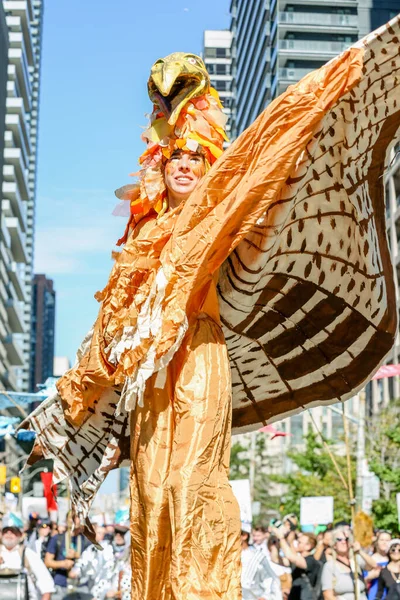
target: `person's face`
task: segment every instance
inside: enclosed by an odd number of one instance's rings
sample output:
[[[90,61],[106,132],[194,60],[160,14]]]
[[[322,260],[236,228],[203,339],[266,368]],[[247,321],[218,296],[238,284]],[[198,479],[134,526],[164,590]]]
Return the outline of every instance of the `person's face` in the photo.
[[[298,552],[309,552],[310,550],[310,543],[308,537],[304,535],[300,535],[298,539],[297,548]]]
[[[50,535],[50,527],[47,525],[43,525],[39,527],[38,532],[39,533],[39,537],[44,538]]]
[[[115,533],[114,537],[114,541],[115,545],[120,546],[124,545],[125,544],[125,540],[123,535],[120,533]]]
[[[389,544],[391,540],[391,535],[388,533],[380,533],[377,539],[377,549],[380,554],[388,554]]]
[[[205,175],[205,165],[203,156],[199,153],[193,152],[175,151],[166,164],[164,173],[165,183],[168,192],[168,196],[171,205],[177,205],[181,202],[187,199],[196,187],[200,180]]]
[[[103,541],[106,532],[104,527],[100,526],[97,526],[96,529],[96,541],[99,542]]]
[[[400,561],[400,545],[398,544],[394,544],[396,545],[392,545],[389,550],[389,557],[390,561],[396,561],[396,562]]]
[[[265,534],[261,531],[253,530],[252,535],[253,543],[257,545],[262,544],[265,538]]]
[[[6,548],[10,550],[16,547],[18,544],[20,540],[21,536],[16,534],[14,531],[10,530],[5,530],[2,535],[2,543]]]
[[[241,534],[241,542],[248,545],[249,539],[249,534],[246,532],[242,531]]]
[[[74,535],[76,535],[80,533],[82,529],[81,524],[79,517],[75,517],[73,523],[74,521]]]
[[[332,532],[330,531],[325,531],[323,534],[323,543],[325,547],[330,547],[332,543]]]
[[[338,554],[345,554],[348,552],[349,548],[349,541],[345,530],[341,531],[339,531],[335,536],[334,541],[334,545],[335,549]]]

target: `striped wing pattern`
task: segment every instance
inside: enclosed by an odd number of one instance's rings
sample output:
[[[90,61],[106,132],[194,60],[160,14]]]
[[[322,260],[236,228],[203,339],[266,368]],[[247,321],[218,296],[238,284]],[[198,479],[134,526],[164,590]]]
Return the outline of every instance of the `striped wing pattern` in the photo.
[[[397,326],[397,315],[392,270],[386,236],[383,175],[389,148],[400,128],[400,60],[399,21],[395,20],[363,40],[365,47],[363,76],[357,86],[339,100],[322,119],[278,198],[229,257],[221,269],[218,289],[221,314],[231,362],[234,399],[233,418],[234,431],[247,431],[316,404],[336,402],[348,398],[364,385],[392,347]]]
[[[51,396],[39,406],[29,417],[29,425],[37,433],[37,442],[28,461],[28,466],[45,457],[54,459],[54,483],[67,479],[70,490],[73,509],[85,525],[85,534],[95,543],[94,532],[88,517],[91,505],[98,490],[110,470],[123,466],[124,461],[129,461],[129,416],[121,406],[121,413],[117,415],[115,410],[121,394],[108,388],[90,411],[90,415],[83,425],[75,427],[65,419],[59,395]]]

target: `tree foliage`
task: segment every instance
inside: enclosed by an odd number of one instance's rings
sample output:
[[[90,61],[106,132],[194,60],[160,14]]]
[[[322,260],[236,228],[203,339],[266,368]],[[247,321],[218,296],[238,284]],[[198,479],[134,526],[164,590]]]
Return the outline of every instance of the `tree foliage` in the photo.
[[[274,502],[270,494],[271,486],[270,478],[268,474],[270,463],[267,446],[268,437],[263,433],[256,434],[254,459],[255,463],[254,492],[254,501],[260,503],[260,514],[255,517],[256,522],[264,523],[268,521],[271,515],[271,507],[273,510]],[[250,465],[251,455],[250,444],[245,446],[237,441],[231,446],[230,469],[230,479],[247,479],[250,475]]]
[[[340,478],[327,451],[322,443],[314,432],[309,432],[305,438],[305,448],[288,450],[288,456],[296,467],[289,475],[271,475],[272,480],[285,485],[286,489],[281,501],[280,512],[284,514],[293,512],[299,515],[300,509],[300,498],[310,496],[334,496],[334,520],[350,519],[351,509],[349,502],[349,495]],[[347,482],[347,467],[346,456],[336,454],[331,449],[341,472]],[[356,470],[354,456],[351,460],[353,485],[354,487]]]
[[[400,405],[400,400],[396,400],[379,413],[379,418],[372,419],[367,428],[367,454],[369,462],[369,468],[380,480],[380,499],[373,502],[372,510],[375,526],[379,528],[388,529],[394,532],[399,530],[396,500],[396,493],[400,492],[400,421],[399,417]]]

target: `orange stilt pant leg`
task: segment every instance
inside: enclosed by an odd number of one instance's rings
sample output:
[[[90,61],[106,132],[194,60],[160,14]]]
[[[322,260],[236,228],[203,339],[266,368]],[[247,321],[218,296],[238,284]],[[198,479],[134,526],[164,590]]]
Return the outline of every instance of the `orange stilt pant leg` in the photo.
[[[165,373],[160,373],[148,383],[144,408],[137,407],[132,417],[131,456],[132,463],[131,484],[132,600],[240,600],[240,520],[239,509],[228,481],[231,429],[231,388],[230,371],[226,347],[220,326],[209,317],[198,319]]]

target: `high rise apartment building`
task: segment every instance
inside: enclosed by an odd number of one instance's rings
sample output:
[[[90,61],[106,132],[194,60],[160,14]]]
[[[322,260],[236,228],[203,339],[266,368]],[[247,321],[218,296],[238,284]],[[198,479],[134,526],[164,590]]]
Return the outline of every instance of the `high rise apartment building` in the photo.
[[[54,364],[55,324],[55,314],[56,294],[53,287],[53,281],[49,279],[43,274],[36,274],[33,279],[32,294],[32,315],[31,338],[30,383],[30,392],[37,392],[39,384],[43,384],[47,378],[53,376]]]
[[[34,216],[36,180],[39,91],[43,13],[43,0],[3,0],[2,4],[5,11],[9,45],[7,67],[7,93],[5,123],[5,141],[2,192],[0,253],[0,385],[4,388],[29,390],[29,378],[32,268],[33,256]]]
[[[0,190],[2,183],[2,179],[4,148],[5,119],[7,90],[7,74],[8,52],[8,33],[4,9],[0,2]],[[1,219],[1,213],[0,215],[0,221]]]
[[[204,32],[203,49],[203,57],[207,70],[210,75],[211,85],[218,91],[225,113],[228,117],[227,128],[228,137],[231,137],[231,112],[233,100],[232,87],[232,70],[231,47],[232,34],[230,30],[207,30]]]
[[[356,41],[400,12],[400,0],[333,0],[328,3],[316,0],[231,0],[232,62],[233,77],[234,115],[233,133],[237,136],[250,125],[271,100],[278,96],[291,84],[296,82],[309,72],[321,66]]]
[[[328,3],[317,0],[231,0],[232,64],[232,138],[236,137],[249,126],[270,102],[309,72],[323,65],[353,43],[400,12],[400,0],[332,0]],[[270,454],[276,457],[277,471],[287,470],[290,466],[281,463],[285,448],[292,444],[300,444],[303,436],[312,428],[314,419],[321,431],[328,437],[340,439],[342,432],[342,417],[335,407],[318,407],[312,411],[313,418],[308,411],[281,422],[277,427],[292,435],[285,438],[276,438],[269,446]],[[393,260],[398,299],[400,297],[398,283],[400,276],[400,158],[393,153],[392,161],[386,175],[386,208],[388,234]],[[399,382],[394,378],[371,382],[367,387],[367,398],[369,410],[375,412],[388,403],[390,398],[400,396]],[[387,362],[399,362],[400,344],[399,339]],[[348,402],[348,410],[355,416],[358,412],[358,396]]]

